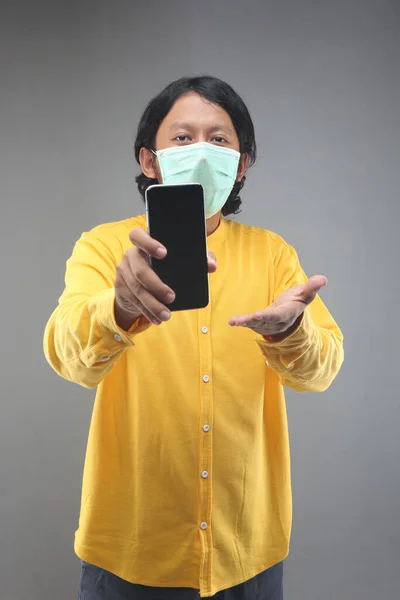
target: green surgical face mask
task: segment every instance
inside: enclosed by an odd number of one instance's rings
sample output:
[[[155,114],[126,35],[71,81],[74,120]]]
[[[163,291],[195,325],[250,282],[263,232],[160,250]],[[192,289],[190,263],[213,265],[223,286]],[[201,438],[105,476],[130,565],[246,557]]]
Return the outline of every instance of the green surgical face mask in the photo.
[[[236,181],[240,153],[234,150],[217,146],[207,142],[201,142],[182,146],[177,146],[153,152],[158,158],[163,184],[200,183],[204,191],[205,212],[207,219],[215,215],[224,205]]]

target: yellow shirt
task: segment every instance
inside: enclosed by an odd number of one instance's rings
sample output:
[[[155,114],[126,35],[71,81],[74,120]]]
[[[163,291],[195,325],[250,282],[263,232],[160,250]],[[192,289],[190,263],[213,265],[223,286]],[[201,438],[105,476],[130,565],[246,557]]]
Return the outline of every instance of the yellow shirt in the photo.
[[[146,228],[144,215],[124,221],[102,225],[82,235],[66,265],[66,287],[45,329],[44,346],[47,359],[59,375],[88,388],[98,387],[90,429],[84,473],[80,519],[75,541],[76,554],[82,559],[110,571],[131,582],[149,586],[197,588],[203,598],[247,580],[285,558],[288,554],[292,514],[288,430],[283,385],[298,391],[323,391],[331,384],[343,361],[342,334],[319,297],[307,308],[300,326],[286,340],[271,344],[248,328],[229,327],[228,318],[266,308],[284,290],[307,280],[293,248],[275,233],[222,219],[220,226],[208,239],[208,247],[217,257],[218,271],[210,276],[210,303],[205,309],[173,313],[170,321],[157,326],[141,321],[128,334],[117,326],[113,313],[115,268],[131,245],[128,235],[134,227]]]

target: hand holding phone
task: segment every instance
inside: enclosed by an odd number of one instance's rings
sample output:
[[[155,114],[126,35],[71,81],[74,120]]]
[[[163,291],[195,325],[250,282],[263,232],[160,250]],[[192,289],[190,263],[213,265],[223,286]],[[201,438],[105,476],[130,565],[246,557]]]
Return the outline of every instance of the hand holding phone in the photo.
[[[149,256],[161,261],[167,254],[166,248],[141,228],[136,228],[130,232],[130,239],[133,246],[127,250],[122,261],[117,266],[115,285],[115,315],[117,323],[121,328],[127,331],[142,314],[152,323],[158,325],[162,322],[169,320],[171,313],[167,306],[175,297],[175,292],[159,278],[149,264]],[[216,271],[216,260],[213,254],[209,252],[208,261],[208,270],[211,274]]]

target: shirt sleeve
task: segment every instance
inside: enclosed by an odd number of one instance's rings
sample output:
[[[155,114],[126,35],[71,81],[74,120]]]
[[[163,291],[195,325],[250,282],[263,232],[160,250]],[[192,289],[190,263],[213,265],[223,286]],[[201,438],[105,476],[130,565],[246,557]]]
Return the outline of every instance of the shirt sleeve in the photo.
[[[300,392],[323,391],[328,388],[338,373],[344,359],[343,342],[343,335],[318,294],[313,301],[306,308],[299,325],[287,338],[276,342],[268,342],[263,339],[257,341],[266,359],[267,364],[278,374],[283,385]],[[306,282],[308,278],[301,266],[295,251],[291,246],[285,243],[276,263],[275,278],[275,298],[287,289]]]
[[[117,263],[122,259],[123,251],[118,258],[109,245],[96,237],[93,232],[83,234],[76,244],[66,266],[65,287],[57,306],[46,326],[44,336],[44,352],[47,360],[57,373],[68,380],[89,388],[95,388],[113,368],[118,360],[126,350],[134,345],[134,339],[137,334],[151,325],[144,316],[137,320],[128,332],[121,329],[115,321],[114,308],[114,283]]]

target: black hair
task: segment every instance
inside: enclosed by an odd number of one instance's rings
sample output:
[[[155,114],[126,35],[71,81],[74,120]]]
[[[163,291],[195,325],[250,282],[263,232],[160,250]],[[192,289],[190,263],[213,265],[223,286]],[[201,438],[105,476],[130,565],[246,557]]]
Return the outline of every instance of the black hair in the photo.
[[[155,143],[156,135],[161,124],[178,98],[182,95],[189,92],[195,92],[209,101],[222,107],[229,115],[235,128],[239,141],[240,152],[248,154],[249,159],[248,166],[253,165],[256,159],[256,145],[254,127],[250,114],[244,102],[231,86],[221,80],[211,76],[200,76],[189,78],[185,77],[171,83],[159,94],[149,102],[139,122],[134,148],[136,161],[140,164],[139,154],[142,147],[155,151]],[[245,175],[240,182],[235,182],[231,192],[222,210],[223,215],[237,214],[242,203],[239,194],[245,182]],[[151,185],[157,183],[157,179],[149,178],[141,172],[136,178],[140,194],[144,199],[146,189]]]

